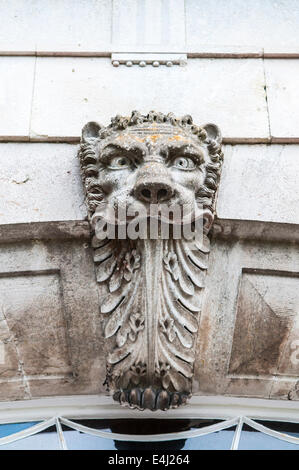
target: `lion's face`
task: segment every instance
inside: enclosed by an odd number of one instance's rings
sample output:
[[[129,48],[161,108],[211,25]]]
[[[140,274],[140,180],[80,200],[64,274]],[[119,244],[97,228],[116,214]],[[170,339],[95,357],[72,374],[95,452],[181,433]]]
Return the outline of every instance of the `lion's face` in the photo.
[[[91,221],[94,226],[99,219],[114,223],[120,224],[138,217],[161,217],[169,223],[189,223],[199,219],[203,219],[207,231],[212,223],[214,198],[221,164],[221,136],[217,126],[210,124],[200,127],[194,126],[190,117],[185,117],[180,120],[174,119],[172,115],[165,116],[158,113],[150,113],[146,117],[134,111],[130,118],[117,117],[112,120],[112,124],[105,128],[93,122],[87,124],[83,129],[81,147],[81,164],[84,176]],[[113,211],[113,222],[110,218]]]
[[[175,131],[168,126],[155,124],[145,129],[134,127],[100,141],[97,149],[98,157],[98,173],[97,182],[103,193],[103,202],[97,207],[96,215],[106,216],[107,207],[115,209],[117,215],[120,209],[125,212],[128,220],[133,216],[146,213],[149,217],[152,204],[156,206],[159,214],[163,205],[164,217],[169,210],[171,223],[180,214],[176,208],[184,208],[184,216],[189,215],[193,221],[198,216],[205,216],[209,222],[211,218],[199,210],[196,200],[196,196],[202,186],[206,176],[205,163],[207,159],[207,149],[198,142],[190,133],[177,129]]]

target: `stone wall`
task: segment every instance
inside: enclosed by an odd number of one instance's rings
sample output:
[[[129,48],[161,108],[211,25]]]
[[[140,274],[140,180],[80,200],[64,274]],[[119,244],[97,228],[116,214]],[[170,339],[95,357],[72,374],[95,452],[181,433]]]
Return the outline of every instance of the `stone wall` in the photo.
[[[94,120],[105,124],[117,113],[127,115],[135,108],[145,113],[153,109],[178,115],[191,114],[196,124],[214,122],[222,129],[224,140],[224,162],[217,202],[217,218],[214,228],[209,270],[199,331],[194,393],[293,399],[299,372],[299,360],[295,351],[299,349],[299,196],[298,185],[299,163],[299,91],[299,6],[296,0],[263,1],[221,0],[170,0],[166,1],[76,0],[15,0],[0,3],[2,23],[0,37],[0,350],[0,401],[44,396],[105,393],[105,352],[86,212],[77,156],[81,128],[87,121]],[[140,60],[146,58],[144,52],[188,54],[187,66],[112,66],[110,53],[140,53]]]

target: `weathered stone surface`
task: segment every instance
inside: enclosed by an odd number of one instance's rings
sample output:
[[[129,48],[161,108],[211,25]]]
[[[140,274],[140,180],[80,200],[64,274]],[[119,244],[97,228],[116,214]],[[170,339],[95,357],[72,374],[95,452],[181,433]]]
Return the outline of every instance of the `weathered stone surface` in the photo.
[[[66,337],[66,320],[63,315],[60,291],[60,279],[59,272],[54,271],[37,272],[22,274],[17,273],[9,274],[1,273],[0,285],[1,305],[2,314],[6,321],[7,325],[17,344],[17,350],[19,355],[26,364],[26,372],[30,377],[38,368],[41,375],[64,375],[70,372],[68,360]],[[39,329],[43,324],[43,335]]]
[[[53,52],[57,51],[70,52],[91,51],[95,52],[109,50],[111,37],[111,0],[75,0],[57,0],[54,5],[52,0],[12,0],[0,3],[0,17],[3,18],[0,34],[0,51],[46,51]],[[49,34],[50,30],[56,34]]]
[[[0,252],[0,316],[0,340],[4,343],[5,349],[4,362],[0,364],[0,399],[5,400],[50,395],[64,395],[82,393],[97,393],[105,391],[102,386],[105,374],[103,341],[98,313],[98,296],[96,288],[93,263],[89,246],[86,242],[61,241],[57,242],[35,242],[1,245]]]
[[[0,34],[0,51],[29,51],[70,52],[74,53],[108,51],[116,47],[124,49],[144,48],[148,45],[161,48],[184,47],[186,33],[188,50],[199,51],[203,45],[211,48],[216,45],[222,48],[226,46],[231,49],[235,47],[249,47],[251,51],[256,47],[274,50],[298,48],[298,24],[299,12],[297,0],[278,0],[273,5],[273,0],[253,0],[247,3],[242,0],[188,0],[184,9],[184,0],[172,0],[168,2],[161,0],[145,0],[141,2],[137,0],[114,0],[98,0],[82,1],[60,0],[54,8],[50,0],[12,0],[0,4],[0,15],[4,19]],[[55,35],[49,35],[49,30],[55,30]],[[113,43],[111,45],[111,31]]]
[[[41,224],[52,222],[48,229],[51,238],[60,236],[84,236],[84,227],[67,225],[55,228],[53,222],[82,221],[87,214],[84,202],[84,197],[80,181],[80,172],[76,154],[79,146],[65,144],[11,143],[7,144],[1,143],[0,148],[0,227],[1,238],[5,237],[5,233],[15,239],[24,236],[25,232],[33,237],[46,236],[47,228]],[[299,208],[297,185],[297,176],[299,169],[298,153],[299,145],[237,145],[235,146],[225,146],[225,157],[216,208],[218,218],[225,219],[246,220],[295,224],[299,223]],[[266,226],[262,229],[256,229],[259,234],[267,229],[269,239],[270,233]],[[28,227],[19,224],[42,223],[38,226],[33,224]],[[253,234],[248,226],[249,233]]]
[[[225,146],[225,157],[216,208],[217,216],[222,219],[244,219],[260,221],[268,221],[299,224],[299,209],[298,176],[299,168],[298,152],[299,147],[295,145],[255,145],[251,146]]]
[[[149,47],[153,46],[157,49],[167,50],[169,48],[177,48],[183,52],[185,45],[185,21],[184,0],[173,0],[169,3],[162,0],[145,0],[141,2],[134,0],[127,0],[124,2],[121,0],[114,0],[113,5],[113,48],[115,51],[124,50],[135,51],[136,47],[143,49],[145,45]]]
[[[197,122],[214,122],[220,127],[224,137],[261,138],[268,137],[268,120],[264,86],[265,86],[262,60],[258,59],[217,59],[189,59],[187,67],[120,67],[116,68],[112,66],[109,59],[90,58],[37,58],[36,77],[32,112],[31,137],[79,136],[84,122],[97,120],[100,114],[103,125],[108,123],[112,114],[118,113],[126,116],[135,108],[146,114],[150,109],[158,109],[166,113],[171,109],[177,115],[184,115],[189,112]],[[232,87],[232,75],[235,79]]]
[[[61,220],[62,221],[42,222],[33,222],[17,224],[10,224],[0,225],[0,239],[2,243],[22,242],[28,240],[75,240],[79,239],[88,241],[90,237],[90,227],[87,220],[75,220],[71,221]]]
[[[236,46],[255,46],[264,47],[271,46],[274,50],[276,46],[297,47],[299,39],[298,25],[299,17],[299,6],[297,0],[281,0],[273,2],[273,0],[252,0],[248,3],[241,0],[200,0],[187,0],[186,5],[186,26],[188,47],[194,50],[202,45]]]
[[[217,218],[212,228],[212,232],[217,238],[221,238],[227,240],[234,240],[238,239],[243,240],[248,240],[270,242],[278,242],[299,243],[299,224],[289,224],[273,222],[236,219],[221,219]]]
[[[298,81],[299,79],[299,63],[297,60],[277,59],[269,59],[265,61],[265,66],[269,112],[270,129],[272,137],[286,137],[290,138],[299,137],[299,111],[297,106],[299,99]]]
[[[0,57],[0,113],[2,117],[0,124],[0,136],[6,136],[24,137],[28,137],[30,125],[30,118],[34,78],[35,57],[19,57],[17,60],[13,57]]]
[[[81,187],[79,166],[76,155],[77,148],[71,145],[63,144],[31,144],[21,143],[15,144],[11,143],[3,144],[0,147],[0,225],[21,223],[81,220],[85,218],[86,214],[83,192]]]
[[[265,272],[256,270],[256,272],[248,271],[243,271],[239,291],[233,342],[229,371],[233,375],[275,375],[277,371],[289,375],[295,374],[298,367],[290,361],[290,353],[285,357],[279,358],[286,350],[291,351],[291,345],[299,331],[294,331],[295,337],[290,333],[297,319],[299,303],[298,278],[295,274],[281,275],[273,271]]]
[[[243,396],[286,398],[293,389],[298,373],[299,361],[295,359],[299,349],[297,342],[298,334],[299,304],[298,290],[299,284],[299,265],[298,244],[269,243],[246,241],[215,240],[215,246],[211,249],[210,264],[198,338],[198,358],[196,373],[195,390],[203,394],[223,394]]]
[[[98,296],[91,253],[83,242],[57,241],[1,245],[0,256],[1,273],[0,278],[1,299],[0,320],[0,339],[5,345],[5,363],[0,365],[0,400],[11,400],[42,396],[105,393],[104,381],[106,372],[104,365],[107,355],[104,343],[98,305]],[[299,399],[297,391],[299,348],[296,342],[298,337],[298,277],[299,267],[298,244],[243,241],[215,240],[212,247],[198,337],[193,390],[195,394],[225,395]],[[45,286],[43,303],[55,306],[58,316],[46,309],[41,313],[39,303],[34,301],[41,286],[41,279],[46,282],[53,278],[52,289]],[[62,362],[50,363],[48,358],[43,355],[44,345],[46,350],[56,352],[66,347],[67,353]],[[22,294],[28,305],[32,301],[32,311],[24,317],[24,310],[18,301]],[[57,331],[49,327],[66,320],[65,331],[61,326]],[[237,360],[236,351],[240,351],[244,360],[236,368]],[[31,301],[29,289],[21,290],[22,285],[26,287],[29,282],[34,296]],[[59,275],[60,291],[54,286]],[[16,332],[20,337],[20,342],[16,341]],[[69,373],[65,367],[65,360],[69,366]],[[32,318],[40,319],[36,323]],[[248,326],[244,319],[246,314]]]

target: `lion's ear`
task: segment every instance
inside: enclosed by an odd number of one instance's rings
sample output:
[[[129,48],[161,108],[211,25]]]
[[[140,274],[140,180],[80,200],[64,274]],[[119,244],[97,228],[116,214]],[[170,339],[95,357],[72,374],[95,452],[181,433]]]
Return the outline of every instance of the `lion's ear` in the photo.
[[[221,131],[217,125],[210,123],[208,123],[201,127],[203,127],[207,133],[209,138],[216,141],[217,143],[221,143],[222,139]]]
[[[99,136],[99,132],[102,127],[101,125],[96,122],[90,121],[92,122],[89,122],[83,127],[82,132],[82,141],[85,141],[91,138],[96,138]]]

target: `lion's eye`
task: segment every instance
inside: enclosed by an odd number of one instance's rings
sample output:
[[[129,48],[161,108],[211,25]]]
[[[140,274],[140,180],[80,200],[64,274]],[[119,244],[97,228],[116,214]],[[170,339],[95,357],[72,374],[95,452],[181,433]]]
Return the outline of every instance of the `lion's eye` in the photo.
[[[115,169],[121,169],[128,168],[131,164],[131,162],[129,158],[124,156],[118,156],[113,158],[112,158],[109,163],[109,167]]]
[[[184,170],[188,170],[193,169],[195,168],[195,164],[193,160],[189,157],[178,157],[173,161],[173,165],[176,169],[177,168]]]

